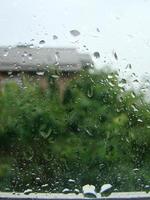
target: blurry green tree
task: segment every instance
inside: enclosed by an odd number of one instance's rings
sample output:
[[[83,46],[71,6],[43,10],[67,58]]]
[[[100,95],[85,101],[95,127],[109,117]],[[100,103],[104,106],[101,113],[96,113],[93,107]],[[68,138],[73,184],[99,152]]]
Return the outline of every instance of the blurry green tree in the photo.
[[[59,91],[55,83],[55,76],[48,75],[49,79],[49,88],[44,93],[36,83],[31,84],[26,80],[22,88],[15,83],[7,83],[0,92],[0,191],[10,190],[23,191],[29,187],[36,191],[45,191],[60,192],[67,187],[80,189],[83,184],[94,184],[98,190],[103,183],[111,183],[113,187],[121,191],[143,190],[145,185],[149,184],[150,176],[149,172],[150,154],[150,136],[149,132],[150,126],[150,104],[146,102],[141,92],[137,94],[132,90],[126,90],[120,86],[117,72],[110,72],[98,71],[91,73],[84,71],[73,79],[68,86],[64,94],[63,103],[59,97]],[[69,180],[70,178],[75,180],[74,186],[70,186]],[[49,186],[42,186],[47,183]]]

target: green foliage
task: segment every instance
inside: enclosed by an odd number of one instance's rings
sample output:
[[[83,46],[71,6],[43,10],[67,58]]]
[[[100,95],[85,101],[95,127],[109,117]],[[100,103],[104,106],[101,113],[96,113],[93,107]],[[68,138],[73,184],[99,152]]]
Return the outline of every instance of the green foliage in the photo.
[[[0,158],[6,157],[0,165],[0,190],[5,190],[6,186],[13,190],[24,191],[30,184],[34,191],[40,191],[42,184],[49,183],[48,189],[42,188],[43,191],[61,191],[67,186],[69,178],[75,179],[78,188],[80,189],[83,184],[94,184],[98,188],[104,183],[110,183],[120,191],[143,190],[144,185],[148,184],[150,178],[150,174],[148,173],[150,148],[150,133],[149,135],[150,113],[149,104],[145,102],[142,93],[136,94],[132,91],[126,91],[119,86],[118,76],[116,72],[107,72],[99,71],[95,73],[83,72],[72,79],[69,83],[65,91],[63,101],[60,100],[58,87],[54,78],[49,75],[49,87],[43,92],[36,82],[31,84],[29,81],[25,80],[23,86],[21,87],[14,83],[7,83],[0,92]],[[139,171],[135,171],[136,167]]]

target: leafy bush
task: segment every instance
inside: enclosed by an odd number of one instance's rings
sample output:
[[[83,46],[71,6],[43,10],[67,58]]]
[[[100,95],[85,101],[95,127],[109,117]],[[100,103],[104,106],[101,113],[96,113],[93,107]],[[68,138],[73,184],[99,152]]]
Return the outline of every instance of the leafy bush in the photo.
[[[83,184],[93,184],[98,188],[104,183],[111,183],[114,187],[120,191],[143,190],[144,186],[148,183],[150,176],[148,172],[149,163],[150,145],[150,136],[149,132],[150,116],[150,112],[149,103],[146,103],[141,93],[135,94],[131,90],[126,91],[119,85],[119,81],[116,72],[106,72],[100,71],[95,73],[83,72],[72,79],[69,83],[65,91],[63,101],[59,98],[59,89],[53,78],[49,74],[49,87],[43,91],[41,89],[36,82],[32,84],[26,80],[22,88],[15,83],[7,83],[0,92],[0,186],[0,190],[6,190],[6,187],[12,190],[23,191],[30,186],[35,191],[46,191],[61,192],[65,187],[69,187],[68,179],[75,179],[76,183],[76,187],[80,189]],[[46,183],[50,185],[46,188],[41,186]]]

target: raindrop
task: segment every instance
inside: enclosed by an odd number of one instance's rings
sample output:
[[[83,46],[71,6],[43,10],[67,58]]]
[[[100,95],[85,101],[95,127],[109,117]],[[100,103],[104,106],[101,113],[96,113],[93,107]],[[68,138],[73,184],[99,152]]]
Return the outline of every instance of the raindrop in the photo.
[[[136,97],[136,94],[133,92],[131,92],[131,97],[134,98]]]
[[[53,40],[59,39],[58,38],[58,36],[57,35],[53,35]]]
[[[48,132],[42,131],[40,131],[40,135],[45,139],[47,139],[50,135],[52,132],[51,128]]]
[[[92,198],[96,198],[97,196],[96,192],[95,191],[95,186],[94,185],[90,185],[88,184],[84,186],[83,185],[82,189],[84,197]]]
[[[30,48],[34,48],[34,44],[30,44],[29,46]]]
[[[68,182],[71,183],[75,183],[75,180],[73,179],[69,179]]]
[[[95,29],[98,31],[96,32],[100,32],[100,29],[99,28]]]
[[[51,75],[52,78],[57,79],[60,77],[57,75]]]
[[[90,87],[87,92],[87,96],[90,98],[92,98],[94,93],[93,88],[94,87]]]
[[[44,75],[44,72],[36,72],[37,75],[42,76]]]
[[[24,194],[27,195],[31,193],[32,193],[32,189],[28,189],[24,191]]]
[[[34,155],[34,153],[31,147],[28,147],[28,151],[24,152],[24,156],[26,160],[31,161]]]
[[[57,61],[56,60],[55,66],[59,66],[61,64]]]
[[[31,60],[32,60],[32,54],[30,54],[32,53],[28,54],[28,59]]]
[[[67,188],[66,188],[62,190],[62,193],[66,194],[70,193],[70,190]]]
[[[9,51],[6,50],[4,54],[2,55],[5,57],[7,57],[9,52]]]
[[[40,40],[39,44],[45,44],[45,40]]]
[[[132,65],[131,64],[127,64],[126,69],[131,69],[132,67]]]
[[[97,50],[96,52],[93,53],[95,54],[93,54],[96,59],[99,58],[100,58],[100,54]]]
[[[70,33],[71,35],[75,36],[75,37],[80,35],[80,32],[77,30],[71,30]]]
[[[77,194],[79,194],[80,191],[78,189],[74,189],[74,193]]]
[[[125,79],[121,79],[121,83],[126,84],[127,82],[127,80]]]
[[[25,57],[28,55],[26,51],[25,51],[23,55]]]
[[[60,53],[57,51],[55,54],[55,56],[58,58],[56,59],[60,58]]]
[[[48,187],[48,184],[45,184],[41,185],[42,188],[44,188]]]
[[[116,188],[115,187],[114,192],[118,192],[118,189]]]
[[[145,185],[144,188],[145,192],[148,193],[150,192],[150,185]]]
[[[108,82],[108,84],[112,87],[114,87],[114,84],[112,82]]]
[[[15,66],[15,70],[17,70],[21,69],[20,66]]]
[[[137,112],[138,110],[134,105],[130,106],[133,108],[134,112]]]
[[[114,77],[112,75],[108,75],[108,79],[112,79]]]
[[[86,132],[89,136],[93,136],[93,134],[87,129],[85,130]]]
[[[40,177],[36,177],[36,181],[40,181]]]
[[[140,170],[138,168],[134,168],[133,170],[134,172],[138,172]]]
[[[103,196],[107,196],[111,194],[112,190],[112,185],[110,184],[105,184],[101,187],[100,192],[102,195]]]
[[[131,34],[126,35],[130,38],[131,38],[135,37]]]
[[[118,56],[116,52],[113,52],[113,55],[116,60],[118,60]]]
[[[144,120],[138,119],[137,121],[142,123],[143,121]]]
[[[136,180],[139,182],[141,182],[141,179],[139,178]]]
[[[10,191],[10,188],[5,188],[5,191]]]
[[[8,49],[11,49],[13,47],[10,45],[9,44]]]
[[[136,80],[133,80],[133,82],[138,83],[139,82],[138,79],[134,79]]]
[[[115,17],[117,21],[118,20],[121,18],[117,16]]]

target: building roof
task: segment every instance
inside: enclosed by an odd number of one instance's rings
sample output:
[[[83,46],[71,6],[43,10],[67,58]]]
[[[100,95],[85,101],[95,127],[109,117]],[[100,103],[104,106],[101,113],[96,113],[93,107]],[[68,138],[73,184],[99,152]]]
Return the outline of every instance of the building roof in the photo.
[[[26,46],[17,46],[12,48],[6,47],[0,47],[0,71],[41,71],[47,69],[47,67],[52,67],[58,69],[62,71],[78,71],[82,69],[82,68],[86,66],[93,65],[93,63],[91,57],[87,54],[81,54],[74,48],[42,48]]]

